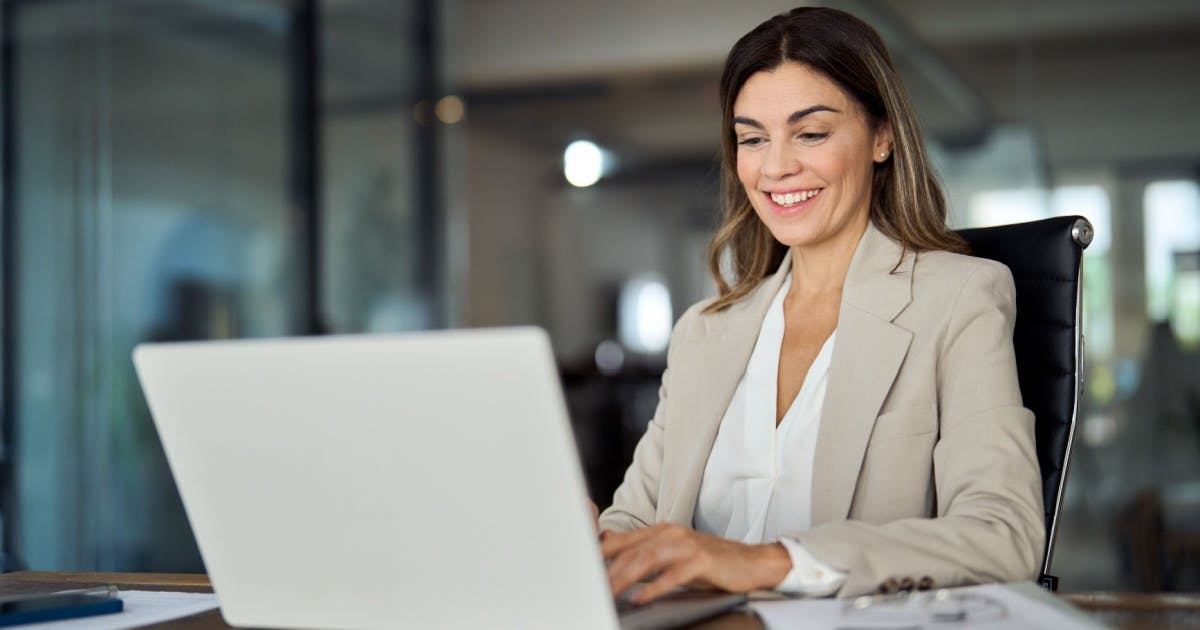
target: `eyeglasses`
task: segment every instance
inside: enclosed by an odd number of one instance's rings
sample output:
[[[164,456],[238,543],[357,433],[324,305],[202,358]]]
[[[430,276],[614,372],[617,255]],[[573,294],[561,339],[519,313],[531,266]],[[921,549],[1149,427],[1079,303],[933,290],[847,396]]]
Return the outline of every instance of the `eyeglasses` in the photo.
[[[930,592],[906,592],[890,595],[860,597],[845,603],[842,610],[842,622],[837,630],[916,630],[929,626],[933,627],[959,625],[998,621],[1007,617],[1007,608],[999,601],[983,595],[953,592],[943,589]]]

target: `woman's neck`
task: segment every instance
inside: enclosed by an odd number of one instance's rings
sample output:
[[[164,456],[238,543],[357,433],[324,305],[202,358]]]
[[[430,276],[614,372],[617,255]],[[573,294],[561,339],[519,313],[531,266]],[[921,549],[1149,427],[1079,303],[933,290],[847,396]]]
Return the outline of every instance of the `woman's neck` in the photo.
[[[812,245],[791,247],[792,257],[792,282],[789,292],[789,297],[795,296],[801,299],[806,296],[824,295],[833,292],[840,293],[856,248],[867,228],[870,219],[860,220],[842,230],[833,238]]]

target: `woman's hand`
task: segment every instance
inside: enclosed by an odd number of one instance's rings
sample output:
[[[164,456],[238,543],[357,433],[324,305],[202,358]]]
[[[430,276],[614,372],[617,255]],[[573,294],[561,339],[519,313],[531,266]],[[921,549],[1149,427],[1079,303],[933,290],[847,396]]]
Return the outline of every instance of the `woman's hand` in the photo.
[[[589,500],[591,511],[593,517],[594,525],[598,534],[600,533],[599,519],[600,511],[598,507],[594,501]]]
[[[705,534],[675,524],[661,523],[652,526],[623,533],[604,531],[601,536],[603,554],[607,562],[610,585],[614,594],[619,594],[643,579],[654,576],[633,598],[634,603],[644,603],[682,586],[719,589],[734,592],[745,592],[757,589],[772,588],[781,582],[791,568],[791,558],[782,544],[749,545]]]

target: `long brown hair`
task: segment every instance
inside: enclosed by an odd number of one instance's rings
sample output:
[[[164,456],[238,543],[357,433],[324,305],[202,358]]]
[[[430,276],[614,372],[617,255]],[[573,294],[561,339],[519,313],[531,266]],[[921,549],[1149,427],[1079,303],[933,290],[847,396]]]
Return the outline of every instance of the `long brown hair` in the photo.
[[[773,70],[786,61],[800,62],[829,78],[859,105],[871,127],[890,122],[894,146],[891,158],[874,166],[869,216],[875,227],[909,251],[942,250],[967,254],[967,244],[947,227],[945,196],[926,155],[917,120],[888,53],[875,30],[849,13],[824,7],[801,7],[766,21],[741,38],[728,53],[721,79],[723,216],[708,248],[708,264],[720,294],[704,311],[719,311],[747,295],[762,279],[777,270],[788,248],[776,240],[754,211],[736,173],[737,146],[733,126],[733,107],[743,85],[754,73]],[[722,260],[728,250],[732,283],[722,274]]]

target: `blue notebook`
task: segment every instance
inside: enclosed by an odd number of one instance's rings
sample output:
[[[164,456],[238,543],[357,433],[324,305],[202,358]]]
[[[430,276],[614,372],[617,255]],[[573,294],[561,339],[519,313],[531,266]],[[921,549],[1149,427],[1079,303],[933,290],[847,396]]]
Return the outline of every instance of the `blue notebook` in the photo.
[[[49,593],[0,599],[0,627],[43,622],[119,612],[123,610],[123,601],[116,596],[101,594],[69,593]]]

